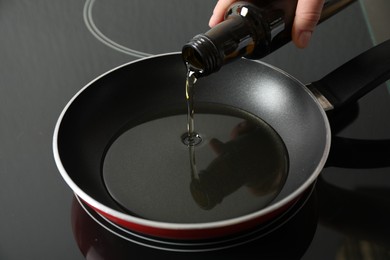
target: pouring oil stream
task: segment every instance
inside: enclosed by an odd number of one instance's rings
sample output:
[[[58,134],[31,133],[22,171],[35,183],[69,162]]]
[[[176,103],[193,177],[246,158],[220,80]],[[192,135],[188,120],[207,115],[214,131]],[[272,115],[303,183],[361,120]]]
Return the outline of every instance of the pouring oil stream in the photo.
[[[195,132],[194,119],[195,110],[194,109],[194,89],[196,81],[197,81],[196,72],[187,64],[186,86],[185,87],[187,106],[187,134],[183,140],[184,144],[186,144],[189,148],[190,161],[191,171],[191,177],[194,179],[199,179],[198,171],[196,167],[195,150],[196,145],[202,142],[202,138],[199,134]]]
[[[190,66],[187,66],[187,70],[186,85],[185,89],[186,93],[187,109],[187,131],[188,145],[193,145],[195,140],[194,139],[196,134],[194,132],[194,87],[197,80],[196,76],[195,75],[195,71],[190,68]]]

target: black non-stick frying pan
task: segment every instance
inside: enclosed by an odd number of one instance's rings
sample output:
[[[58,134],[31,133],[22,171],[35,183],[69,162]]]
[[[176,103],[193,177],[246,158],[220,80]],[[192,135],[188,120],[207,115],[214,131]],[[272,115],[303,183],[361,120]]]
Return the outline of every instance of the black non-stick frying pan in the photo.
[[[248,120],[258,121],[260,125],[267,126],[280,138],[286,150],[287,172],[284,178],[275,177],[279,182],[279,187],[260,209],[245,209],[246,202],[243,189],[237,187],[238,195],[227,194],[223,201],[233,200],[225,217],[208,217],[214,210],[200,209],[202,217],[199,221],[193,218],[192,208],[187,207],[192,196],[190,186],[192,176],[190,170],[177,173],[175,169],[183,160],[190,169],[189,150],[180,139],[186,128],[186,104],[184,94],[186,68],[179,53],[159,55],[129,63],[114,69],[97,78],[75,95],[62,112],[55,129],[53,145],[55,160],[62,176],[78,197],[108,220],[130,230],[155,237],[175,239],[206,239],[229,235],[260,225],[280,215],[294,204],[314,183],[325,164],[330,147],[331,130],[324,109],[337,109],[358,99],[390,77],[390,40],[369,50],[308,87],[281,70],[266,64],[243,59],[224,67],[217,73],[198,80],[195,91],[195,126],[202,135],[202,123],[205,127],[222,124],[217,120],[202,121],[202,115],[209,113],[225,116],[242,115]],[[211,187],[223,189],[229,185],[229,180],[216,179]],[[205,133],[201,147],[206,150],[213,138]],[[121,158],[113,162],[112,171],[108,171],[106,162],[108,157]],[[273,152],[251,149],[251,153],[267,154],[272,157]],[[237,211],[236,215],[228,215],[236,206],[245,208],[244,212]],[[171,144],[177,142],[182,153],[173,152]],[[236,157],[227,159],[227,165],[234,168]],[[242,166],[234,172],[239,176],[245,175],[245,170]],[[219,200],[213,208],[217,210],[223,208]],[[267,160],[259,158],[260,166],[267,165]],[[210,194],[201,191],[200,196],[206,197]],[[118,145],[123,147],[116,152],[112,152]],[[117,173],[117,167],[127,168]],[[246,151],[239,150],[238,154],[242,153],[247,157]],[[246,188],[254,188],[244,181]],[[234,178],[227,174],[225,179]],[[184,126],[177,131],[177,125]],[[118,140],[126,140],[117,145]],[[228,127],[235,125],[233,120]]]

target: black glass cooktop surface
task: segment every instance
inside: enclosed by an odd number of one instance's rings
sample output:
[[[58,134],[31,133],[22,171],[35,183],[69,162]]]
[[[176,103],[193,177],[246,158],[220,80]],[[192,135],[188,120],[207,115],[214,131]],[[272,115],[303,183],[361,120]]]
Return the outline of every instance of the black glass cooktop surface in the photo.
[[[331,117],[333,135],[331,156],[306,203],[280,220],[254,233],[228,243],[229,247],[213,250],[184,252],[175,250],[165,250],[162,241],[154,242],[125,233],[84,209],[60,175],[53,159],[52,144],[54,126],[62,110],[69,100],[90,81],[109,70],[130,61],[156,54],[180,51],[182,45],[194,35],[208,29],[207,22],[216,1],[193,1],[174,0],[166,1],[136,0],[132,1],[84,0],[55,1],[1,0],[0,5],[0,196],[0,259],[142,259],[149,256],[159,259],[169,259],[221,257],[230,259],[390,259],[390,158],[385,155],[389,154],[390,124],[390,93],[386,84],[381,85],[337,117]],[[313,81],[365,50],[374,45],[362,3],[357,2],[319,26],[308,49],[298,50],[290,43],[263,60],[286,71],[304,83]]]

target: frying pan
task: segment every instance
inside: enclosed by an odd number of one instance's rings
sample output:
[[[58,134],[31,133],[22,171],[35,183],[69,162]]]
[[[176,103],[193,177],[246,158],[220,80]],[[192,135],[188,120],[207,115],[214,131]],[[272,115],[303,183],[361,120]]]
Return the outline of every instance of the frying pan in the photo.
[[[234,108],[259,118],[279,135],[285,146],[288,156],[288,173],[281,188],[271,202],[262,208],[252,212],[224,219],[201,222],[182,222],[175,220],[157,220],[144,217],[131,213],[131,203],[125,209],[112,194],[103,175],[104,161],[111,145],[127,130],[140,124],[162,118],[174,114],[186,114],[186,106],[184,92],[186,69],[180,53],[163,54],[131,62],[116,68],[102,75],[83,88],[71,99],[62,112],[55,127],[53,142],[54,157],[59,171],[66,182],[80,199],[103,217],[117,225],[143,235],[167,239],[203,240],[233,235],[263,224],[282,214],[298,201],[302,195],[312,187],[325,164],[330,149],[331,131],[325,111],[333,108],[335,113],[342,107],[354,102],[390,77],[390,40],[376,46],[355,58],[321,79],[306,86],[284,71],[264,63],[243,59],[226,66],[217,73],[198,80],[195,91],[195,104],[204,104]],[[145,178],[160,180],[160,172],[149,172]],[[135,200],[147,207],[147,198],[134,196]],[[137,189],[136,184],[130,183],[124,188],[125,192]],[[157,136],[156,140],[164,139],[165,132],[161,136]],[[164,209],[168,212],[176,210],[172,207]],[[144,147],[151,152],[156,148]],[[245,204],[245,200],[236,204]],[[167,187],[180,186],[176,184]],[[137,177],[142,179],[143,175]]]

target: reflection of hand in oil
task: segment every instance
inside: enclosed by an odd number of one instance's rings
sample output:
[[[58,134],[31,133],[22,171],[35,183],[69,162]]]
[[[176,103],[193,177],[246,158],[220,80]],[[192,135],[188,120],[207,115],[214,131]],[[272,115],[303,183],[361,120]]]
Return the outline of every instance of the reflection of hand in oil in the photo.
[[[282,143],[269,134],[269,129],[264,129],[247,121],[244,121],[236,126],[231,132],[231,140],[225,143],[217,139],[212,139],[209,144],[213,151],[217,154],[217,158],[213,160],[205,170],[199,172],[198,178],[192,180],[191,185],[191,192],[194,199],[200,207],[207,209],[211,209],[221,202],[227,196],[237,191],[240,187],[245,186],[256,196],[275,196],[279,192],[285,181],[287,172],[287,156],[285,150],[281,149]]]

